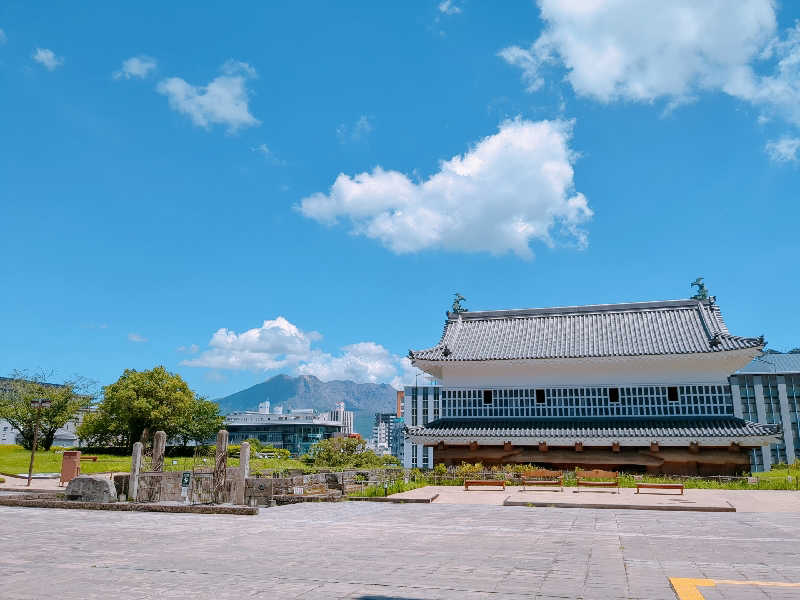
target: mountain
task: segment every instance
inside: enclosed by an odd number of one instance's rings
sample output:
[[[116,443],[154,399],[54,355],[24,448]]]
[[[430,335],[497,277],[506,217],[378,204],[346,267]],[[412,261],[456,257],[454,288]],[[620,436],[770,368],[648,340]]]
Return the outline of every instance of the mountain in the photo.
[[[394,412],[396,408],[396,390],[387,384],[357,383],[350,381],[334,381],[324,382],[313,376],[299,376],[277,375],[264,382],[216,400],[222,414],[245,410],[255,411],[260,402],[269,400],[272,408],[282,404],[285,410],[296,408],[312,408],[321,412],[333,409],[336,403],[341,401],[345,402],[346,409],[357,413]]]

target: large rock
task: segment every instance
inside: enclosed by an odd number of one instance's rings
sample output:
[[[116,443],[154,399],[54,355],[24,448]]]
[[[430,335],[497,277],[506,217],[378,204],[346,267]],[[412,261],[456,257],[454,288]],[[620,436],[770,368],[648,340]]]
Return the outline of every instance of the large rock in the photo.
[[[65,492],[67,500],[72,500],[90,502],[117,502],[117,493],[113,481],[107,477],[83,475],[80,475],[69,482]]]

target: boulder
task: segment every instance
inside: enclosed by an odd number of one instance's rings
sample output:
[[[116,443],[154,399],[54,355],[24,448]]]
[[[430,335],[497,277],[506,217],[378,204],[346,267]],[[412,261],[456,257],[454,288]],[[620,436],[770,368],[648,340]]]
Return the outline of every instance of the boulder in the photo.
[[[65,493],[67,500],[71,500],[89,502],[117,502],[117,492],[113,481],[107,477],[98,476],[80,475],[69,482]]]

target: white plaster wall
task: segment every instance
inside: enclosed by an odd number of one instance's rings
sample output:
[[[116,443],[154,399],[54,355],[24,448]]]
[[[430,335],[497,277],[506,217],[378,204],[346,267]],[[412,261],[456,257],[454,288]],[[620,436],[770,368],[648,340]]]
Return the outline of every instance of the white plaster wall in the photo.
[[[642,384],[671,385],[694,383],[715,384],[725,384],[729,375],[750,362],[755,354],[752,350],[706,354],[645,357],[617,357],[582,359],[549,359],[514,361],[486,361],[428,364],[417,361],[417,366],[439,377],[441,385],[446,388],[471,387],[541,387]]]

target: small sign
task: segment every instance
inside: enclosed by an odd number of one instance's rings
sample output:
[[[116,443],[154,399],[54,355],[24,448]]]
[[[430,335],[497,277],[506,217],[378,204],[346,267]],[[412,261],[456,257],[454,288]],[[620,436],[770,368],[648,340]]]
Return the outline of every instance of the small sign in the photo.
[[[190,484],[191,478],[191,472],[187,471],[182,472],[181,485],[181,497],[188,497],[188,489]]]
[[[296,495],[303,495],[304,490],[303,487],[297,486],[293,488],[293,494]]]

